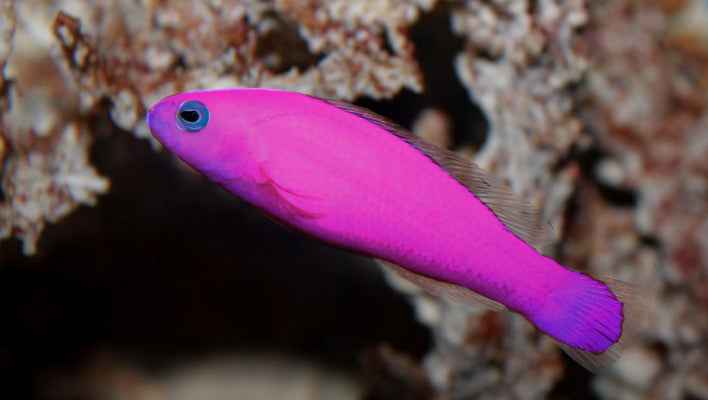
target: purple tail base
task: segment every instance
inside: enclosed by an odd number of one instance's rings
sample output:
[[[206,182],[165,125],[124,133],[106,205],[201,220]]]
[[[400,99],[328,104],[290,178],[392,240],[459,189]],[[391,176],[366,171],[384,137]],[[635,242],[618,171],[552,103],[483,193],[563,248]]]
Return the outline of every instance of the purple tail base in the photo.
[[[561,334],[546,332],[559,342],[560,347],[573,359],[591,372],[600,373],[618,359],[637,331],[647,310],[647,299],[644,289],[619,280],[607,279],[597,279],[580,274],[584,278],[576,293],[566,298],[568,314],[565,319],[564,328]]]

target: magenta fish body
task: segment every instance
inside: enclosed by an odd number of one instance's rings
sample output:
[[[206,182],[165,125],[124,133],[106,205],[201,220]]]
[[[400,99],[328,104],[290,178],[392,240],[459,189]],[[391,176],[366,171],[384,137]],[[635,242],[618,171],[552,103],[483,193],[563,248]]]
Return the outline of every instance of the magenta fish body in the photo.
[[[560,343],[567,352],[590,370],[598,371],[616,359],[641,318],[643,304],[641,290],[619,281],[603,281],[565,268],[539,253],[528,243],[539,226],[529,227],[529,214],[521,208],[507,212],[503,206],[516,207],[515,200],[497,203],[495,199],[511,196],[507,188],[500,188],[497,180],[452,153],[424,143],[379,116],[347,104],[291,92],[263,89],[228,89],[185,93],[167,97],[152,108],[147,121],[154,136],[167,148],[210,179],[214,181],[285,226],[329,244],[383,260],[394,265],[425,287],[431,283],[444,290],[459,286],[521,314]]]

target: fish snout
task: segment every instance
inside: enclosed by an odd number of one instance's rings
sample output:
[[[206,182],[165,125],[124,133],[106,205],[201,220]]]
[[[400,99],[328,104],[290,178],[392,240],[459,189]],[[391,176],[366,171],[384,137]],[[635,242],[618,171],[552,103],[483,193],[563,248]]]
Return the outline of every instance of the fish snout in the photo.
[[[150,109],[147,115],[147,123],[151,133],[160,143],[169,148],[174,144],[174,138],[171,132],[172,132],[166,121],[164,113],[158,106],[159,104]]]

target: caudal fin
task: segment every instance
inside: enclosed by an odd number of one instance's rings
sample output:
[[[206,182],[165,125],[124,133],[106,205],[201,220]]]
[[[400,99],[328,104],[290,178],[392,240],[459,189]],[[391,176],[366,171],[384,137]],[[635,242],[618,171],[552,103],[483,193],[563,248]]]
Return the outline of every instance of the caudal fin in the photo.
[[[558,339],[561,348],[573,359],[591,372],[597,373],[601,372],[620,357],[625,348],[630,342],[641,324],[647,309],[647,299],[645,290],[640,287],[622,281],[611,279],[595,279],[587,277],[605,285],[609,291],[621,305],[621,329],[617,336],[606,333],[611,329],[605,315],[613,312],[613,307],[606,307],[602,305],[607,299],[605,294],[591,289],[589,293],[579,295],[580,301],[590,302],[584,306],[572,307],[577,314],[573,318],[576,323],[581,323],[580,328],[586,330],[587,335],[598,335],[605,339],[609,339],[612,343],[606,350],[599,352],[586,350],[576,345],[571,345]]]

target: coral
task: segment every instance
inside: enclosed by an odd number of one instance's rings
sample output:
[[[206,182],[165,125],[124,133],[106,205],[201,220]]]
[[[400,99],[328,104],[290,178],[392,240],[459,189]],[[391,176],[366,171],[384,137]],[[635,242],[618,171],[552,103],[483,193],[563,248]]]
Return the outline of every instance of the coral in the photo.
[[[480,106],[489,120],[491,128],[488,139],[475,161],[483,167],[507,179],[515,191],[542,205],[547,190],[555,179],[549,172],[581,134],[582,125],[572,112],[573,102],[571,86],[581,79],[587,64],[583,53],[578,44],[576,30],[587,22],[587,14],[581,0],[567,2],[547,0],[538,2],[520,1],[466,1],[463,7],[454,10],[452,16],[453,30],[467,40],[466,51],[458,54],[455,63],[457,74],[470,93],[471,99]],[[561,210],[549,210],[549,217],[553,219]]]
[[[416,20],[420,12],[431,8],[435,0],[409,0],[396,3],[340,0],[320,1],[230,1],[208,0],[189,2],[173,0],[138,3],[126,0],[54,2],[34,1],[4,2],[0,62],[6,59],[11,45],[24,50],[14,52],[1,82],[6,104],[12,104],[11,112],[3,111],[3,146],[10,149],[3,173],[4,202],[1,209],[0,239],[15,235],[24,241],[25,254],[33,254],[45,221],[56,221],[80,204],[94,204],[95,194],[106,193],[109,181],[97,175],[85,159],[92,135],[85,126],[86,116],[99,111],[106,100],[110,106],[110,115],[115,125],[140,137],[150,137],[144,118],[147,109],[163,97],[181,91],[222,87],[255,86],[293,90],[322,96],[351,100],[364,95],[374,98],[390,97],[405,87],[419,92],[423,84],[405,28]],[[18,31],[13,35],[14,15],[18,15]],[[281,42],[293,44],[285,50],[279,47]]]
[[[365,95],[375,98],[391,97],[404,87],[421,91],[422,84],[410,42],[404,34],[406,26],[415,21],[421,9],[429,9],[434,2],[430,0],[413,0],[386,5],[365,1],[197,1],[193,2],[173,1],[158,2],[143,10],[135,10],[132,2],[116,0],[97,6],[80,22],[68,14],[60,13],[55,22],[55,30],[60,42],[67,73],[78,81],[83,109],[94,107],[98,101],[108,98],[112,105],[112,119],[122,128],[147,137],[148,131],[143,117],[147,108],[166,95],[181,91],[222,87],[272,87],[349,100]],[[296,40],[287,51],[267,45],[274,41],[269,35],[285,35],[296,29],[306,42],[302,47]],[[299,66],[287,65],[302,60],[312,62],[321,59],[301,72]],[[391,42],[391,52],[384,47]],[[284,41],[293,38],[276,37]],[[285,66],[287,70],[276,73]]]
[[[634,192],[636,200],[632,207],[617,208],[604,204],[596,190],[583,187],[583,208],[575,221],[570,221],[568,258],[574,263],[584,263],[593,271],[635,281],[649,287],[653,295],[649,316],[639,342],[611,373],[596,379],[595,388],[604,398],[706,398],[708,391],[708,349],[705,339],[708,328],[708,235],[707,206],[708,186],[708,77],[708,8],[704,0],[681,2],[661,2],[607,1],[593,2],[589,8],[592,18],[586,34],[590,66],[586,82],[579,94],[583,122],[594,131],[606,155],[595,171],[599,180],[612,189]]]
[[[48,42],[43,42],[32,36],[34,27],[33,5],[27,2],[4,2],[3,17],[3,50],[13,49],[6,61],[2,83],[3,89],[2,136],[7,152],[2,171],[2,191],[4,198],[0,208],[0,239],[13,235],[23,239],[25,254],[35,254],[37,241],[46,221],[53,222],[63,217],[80,204],[95,204],[96,194],[105,193],[108,188],[108,181],[97,174],[94,168],[89,164],[87,150],[92,137],[85,122],[77,117],[77,97],[71,86],[67,86],[48,55]],[[18,24],[13,32],[13,20]],[[5,58],[10,51],[4,51]]]
[[[296,77],[304,83],[294,83],[297,88],[305,83],[307,87],[316,88],[314,92],[310,89],[305,91],[320,96],[352,100],[360,95],[366,95],[374,98],[389,97],[405,87],[418,91],[422,89],[421,77],[414,59],[412,44],[404,34],[405,27],[417,19],[420,9],[429,10],[436,0],[419,0],[395,2],[382,2],[338,0],[329,2],[323,8],[320,1],[305,1],[285,1],[279,2],[286,15],[300,23],[300,31],[308,43],[309,50],[314,53],[326,52],[326,56],[321,60],[316,69],[310,69],[301,75],[296,72],[287,76],[288,81]],[[269,82],[264,80],[264,86],[280,86],[284,84],[281,78]],[[387,42],[394,54],[384,50]]]

